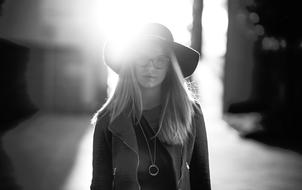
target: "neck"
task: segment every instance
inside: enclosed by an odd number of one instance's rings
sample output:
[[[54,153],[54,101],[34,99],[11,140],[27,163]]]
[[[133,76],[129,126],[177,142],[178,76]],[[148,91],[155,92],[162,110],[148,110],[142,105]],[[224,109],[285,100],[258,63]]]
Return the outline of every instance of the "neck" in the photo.
[[[150,88],[141,88],[142,96],[143,106],[143,110],[150,109],[160,104],[161,98],[161,88],[159,85],[158,87]]]

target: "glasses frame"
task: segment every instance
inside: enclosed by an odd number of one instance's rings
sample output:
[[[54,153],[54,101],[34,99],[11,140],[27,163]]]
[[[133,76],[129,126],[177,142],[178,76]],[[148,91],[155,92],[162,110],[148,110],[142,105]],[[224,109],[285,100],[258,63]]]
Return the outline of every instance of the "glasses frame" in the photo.
[[[169,56],[165,55],[161,55],[153,58],[148,58],[144,56],[140,56],[136,57],[135,62],[140,66],[144,68],[148,68],[146,67],[151,63],[154,68],[159,70],[167,68],[167,67],[171,62],[171,60]]]

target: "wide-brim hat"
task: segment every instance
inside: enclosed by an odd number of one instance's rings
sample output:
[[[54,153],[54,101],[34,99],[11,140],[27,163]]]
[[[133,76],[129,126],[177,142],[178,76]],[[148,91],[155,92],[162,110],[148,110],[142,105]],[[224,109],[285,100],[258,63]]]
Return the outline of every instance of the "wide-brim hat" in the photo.
[[[144,44],[144,41],[156,41],[170,47],[176,56],[178,62],[183,75],[185,78],[191,76],[196,68],[199,60],[200,54],[195,50],[191,48],[175,42],[173,36],[171,32],[168,28],[161,24],[157,23],[149,23],[140,28],[139,32],[135,33],[138,34],[133,38],[140,44]],[[124,46],[123,42],[119,42],[118,40],[108,40],[105,44],[103,51],[104,60],[105,64],[109,66],[112,70],[118,74],[120,70],[121,66],[126,59],[127,54],[130,52],[135,53],[135,50],[130,51],[128,50],[137,47],[132,45]],[[127,36],[124,37],[127,38]]]

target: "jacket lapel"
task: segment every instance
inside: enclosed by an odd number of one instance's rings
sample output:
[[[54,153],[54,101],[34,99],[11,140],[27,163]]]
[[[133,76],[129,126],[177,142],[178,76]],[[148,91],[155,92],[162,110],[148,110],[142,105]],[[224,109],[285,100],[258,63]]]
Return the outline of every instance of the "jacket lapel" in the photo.
[[[108,127],[112,134],[120,138],[122,141],[124,143],[133,151],[138,155],[138,147],[135,132],[132,125],[132,120],[130,116],[124,113],[123,113],[111,123]]]

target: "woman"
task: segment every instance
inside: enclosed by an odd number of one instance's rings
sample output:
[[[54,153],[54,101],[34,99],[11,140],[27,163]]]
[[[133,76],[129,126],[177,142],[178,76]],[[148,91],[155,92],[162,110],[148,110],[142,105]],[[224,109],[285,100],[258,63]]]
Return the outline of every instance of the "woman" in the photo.
[[[202,112],[192,97],[185,83],[184,77],[189,77],[194,71],[198,63],[199,55],[195,50],[174,42],[171,32],[163,25],[156,23],[150,23],[141,29],[136,38],[128,47],[123,47],[118,57],[115,44],[110,42],[105,46],[104,53],[105,63],[119,75],[119,81],[113,94],[95,116],[94,121],[95,128],[93,146],[93,174],[91,190],[107,190],[111,189],[128,190],[166,190],[170,189],[197,190],[210,190],[210,180],[206,132]]]

